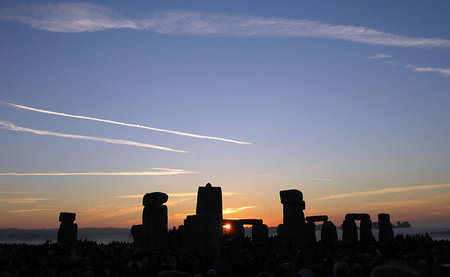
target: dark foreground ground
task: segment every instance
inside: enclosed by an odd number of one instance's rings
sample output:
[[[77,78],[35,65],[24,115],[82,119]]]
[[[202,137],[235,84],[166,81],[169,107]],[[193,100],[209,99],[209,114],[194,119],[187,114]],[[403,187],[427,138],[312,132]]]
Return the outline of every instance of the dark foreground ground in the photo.
[[[180,249],[176,243],[170,245],[168,250],[152,251],[129,243],[115,242],[105,245],[90,241],[80,241],[75,245],[68,247],[49,242],[39,245],[13,244],[0,244],[0,276],[21,276],[25,277],[44,276],[55,277],[130,276],[305,276],[369,276],[372,272],[372,276],[450,276],[449,272],[450,260],[449,256],[450,240],[433,241],[429,236],[399,236],[390,245],[381,245],[376,242],[369,245],[354,244],[346,246],[340,242],[333,245],[326,245],[319,243],[298,250],[291,241],[271,237],[263,243],[255,244],[249,239],[239,239],[225,238],[224,247],[217,256],[200,257]],[[389,267],[379,268],[382,264]],[[378,267],[378,273],[372,271]],[[404,271],[404,275],[398,271]]]

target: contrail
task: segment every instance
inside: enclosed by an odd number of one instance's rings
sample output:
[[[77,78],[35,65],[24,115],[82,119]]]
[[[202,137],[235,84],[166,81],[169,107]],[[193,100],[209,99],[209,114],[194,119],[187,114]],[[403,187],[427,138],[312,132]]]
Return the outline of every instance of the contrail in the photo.
[[[155,131],[169,133],[177,135],[190,137],[194,138],[215,140],[233,143],[240,144],[244,144],[251,145],[252,143],[234,140],[224,138],[209,136],[188,133],[177,131],[158,128],[136,124],[127,123],[105,119],[98,118],[79,115],[76,115],[58,112],[35,108],[27,106],[21,105],[5,102],[0,102],[3,104],[14,108],[32,111],[41,113],[73,118],[95,121],[112,124],[123,126],[145,129]]]
[[[0,176],[164,176],[173,175],[192,174],[197,172],[190,171],[178,170],[174,170],[172,171],[141,171],[133,172],[135,171],[127,172],[42,172],[35,173],[15,172],[8,172],[0,173]],[[142,195],[139,196],[142,197]]]
[[[449,188],[450,184],[438,184],[436,185],[426,185],[418,186],[398,187],[394,187],[376,190],[367,191],[359,192],[348,193],[332,195],[324,197],[320,197],[313,200],[326,200],[346,198],[355,197],[366,196],[386,194],[395,193],[403,193],[409,191],[417,191],[433,189],[444,188]]]
[[[104,142],[113,144],[128,145],[140,147],[149,148],[167,151],[183,153],[187,153],[187,151],[182,150],[178,150],[166,147],[137,142],[133,141],[107,138],[78,135],[62,133],[33,129],[25,127],[18,126],[10,122],[0,121],[0,127],[3,127],[3,129],[14,131],[27,132],[36,134],[40,135],[44,135],[60,137],[79,139]]]

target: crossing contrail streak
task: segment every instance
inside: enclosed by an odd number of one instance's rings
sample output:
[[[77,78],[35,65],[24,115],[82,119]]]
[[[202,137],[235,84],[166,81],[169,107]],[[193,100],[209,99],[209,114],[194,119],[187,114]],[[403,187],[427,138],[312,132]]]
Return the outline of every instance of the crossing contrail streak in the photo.
[[[182,150],[178,150],[166,147],[154,145],[132,141],[126,140],[87,136],[62,133],[33,129],[25,127],[18,126],[10,122],[0,121],[0,126],[7,130],[23,132],[27,132],[39,135],[43,135],[60,137],[96,141],[104,142],[114,144],[135,146],[140,147],[156,149],[161,150],[182,153],[187,153],[187,151]]]
[[[195,134],[183,132],[158,128],[136,124],[127,123],[111,120],[85,116],[81,115],[76,115],[58,112],[47,110],[35,108],[27,106],[10,103],[6,102],[1,102],[4,104],[13,108],[27,110],[47,114],[65,117],[81,119],[94,121],[124,126],[145,129],[155,131],[168,133],[183,136],[202,139],[207,139],[227,142],[231,143],[252,145],[252,143],[235,140],[223,138],[218,137]]]

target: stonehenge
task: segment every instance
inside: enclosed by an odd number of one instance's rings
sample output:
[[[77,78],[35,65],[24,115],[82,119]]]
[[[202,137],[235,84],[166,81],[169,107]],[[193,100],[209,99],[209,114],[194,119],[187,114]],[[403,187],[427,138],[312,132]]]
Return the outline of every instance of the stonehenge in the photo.
[[[57,235],[57,239],[58,243],[65,244],[71,244],[76,242],[77,240],[78,225],[74,223],[76,217],[76,213],[65,212],[61,212],[59,216],[60,227],[59,227]]]

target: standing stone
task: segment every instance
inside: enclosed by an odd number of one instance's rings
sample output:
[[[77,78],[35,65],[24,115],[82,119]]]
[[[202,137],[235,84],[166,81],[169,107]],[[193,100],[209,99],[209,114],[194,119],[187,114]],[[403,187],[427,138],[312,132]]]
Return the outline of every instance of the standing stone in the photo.
[[[316,228],[314,221],[308,221],[305,225],[305,242],[309,245],[316,243],[316,238],[315,234]]]
[[[189,250],[197,253],[205,257],[214,257],[222,246],[223,230],[222,223],[223,219],[222,208],[222,192],[220,187],[214,187],[209,183],[204,187],[198,187],[197,200],[196,215],[188,216],[184,222],[186,237],[186,246]]]
[[[141,224],[137,225],[132,225],[131,230],[131,232],[133,239],[134,244],[139,245],[145,245],[146,239],[144,226]]]
[[[338,241],[337,232],[336,226],[330,221],[324,221],[321,232],[321,241],[327,243],[333,243]]]
[[[252,226],[252,240],[255,242],[260,242],[264,241],[269,237],[268,226],[265,224],[256,224]]]
[[[394,235],[392,225],[390,221],[390,215],[388,214],[380,213],[382,214],[378,214],[379,234],[379,242],[381,243],[385,243],[390,242],[394,240]]]
[[[144,207],[143,211],[142,220],[145,236],[145,242],[147,246],[151,249],[161,249],[165,247],[167,242],[168,224],[168,215],[167,206],[163,205],[168,199],[168,195],[164,193],[160,192],[154,192],[150,193],[146,193],[143,198],[143,203]]]
[[[374,241],[374,237],[372,231],[372,221],[370,220],[370,216],[369,218],[363,218],[360,223],[360,241],[363,243],[371,243]]]
[[[346,218],[343,223],[343,230],[342,239],[344,243],[354,243],[358,241],[357,226],[354,220]]]
[[[223,219],[222,210],[222,192],[220,187],[214,187],[208,182],[205,187],[198,187],[197,199],[196,214],[199,215],[213,215],[217,217],[217,218],[221,220]]]
[[[77,224],[72,223],[75,221],[76,215],[75,213],[61,212],[59,216],[59,220],[61,223],[58,231],[57,238],[59,243],[66,244],[71,244],[76,242],[77,240],[77,234],[78,228]]]
[[[283,230],[286,235],[293,236],[301,243],[306,239],[304,237],[305,233],[305,218],[303,210],[305,209],[305,203],[303,200],[303,195],[301,191],[294,189],[289,190],[280,191],[280,198],[283,205]]]

